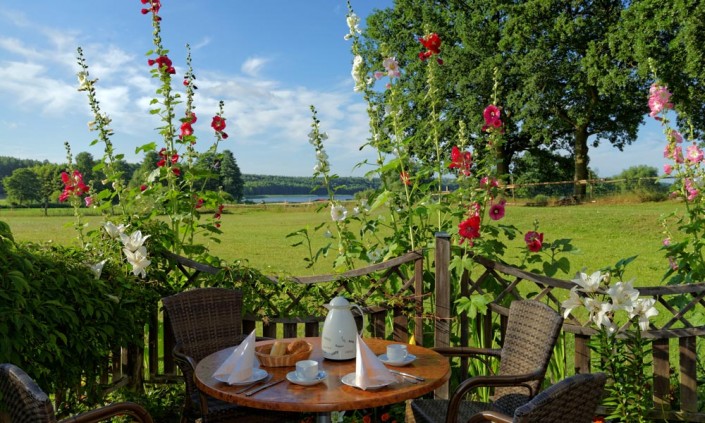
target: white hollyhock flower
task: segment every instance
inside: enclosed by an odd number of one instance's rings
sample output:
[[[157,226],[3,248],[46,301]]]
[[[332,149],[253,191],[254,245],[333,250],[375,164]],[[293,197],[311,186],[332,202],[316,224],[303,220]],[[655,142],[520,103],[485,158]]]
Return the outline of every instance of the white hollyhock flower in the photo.
[[[583,299],[579,295],[577,291],[577,287],[575,287],[569,291],[569,299],[563,301],[561,305],[564,309],[564,318],[568,317],[573,309],[583,306]]]
[[[622,282],[618,282],[607,290],[607,294],[611,297],[613,310],[624,310],[630,313],[635,303],[639,296],[639,291],[632,287],[632,282]]]
[[[104,266],[107,261],[107,259],[100,262],[90,266],[90,268],[93,273],[96,280],[100,279],[101,274]]]
[[[634,302],[634,306],[629,314],[630,319],[636,316],[639,316],[638,323],[641,330],[648,330],[649,326],[649,320],[650,318],[659,314],[658,310],[654,307],[656,300],[653,298],[649,298],[647,299],[638,299]]]
[[[142,236],[141,230],[137,230],[130,235],[129,236],[123,233],[120,234],[120,238],[122,243],[125,248],[133,252],[140,248],[146,240],[151,235]]]
[[[124,247],[123,251],[127,260],[133,267],[132,271],[135,276],[140,276],[145,279],[146,275],[146,268],[152,263],[147,257],[147,252],[146,247],[142,246],[133,251],[132,251]]]
[[[333,205],[332,203],[331,208],[331,217],[333,221],[343,221],[346,219],[348,212],[346,208],[342,205]]]
[[[110,237],[114,239],[120,237],[124,232],[127,227],[124,224],[116,225],[109,221],[104,224],[104,228]]]
[[[606,275],[602,275],[599,270],[589,275],[580,271],[572,281],[580,286],[580,290],[587,293],[593,293],[597,292],[600,286],[601,282],[605,279]]]

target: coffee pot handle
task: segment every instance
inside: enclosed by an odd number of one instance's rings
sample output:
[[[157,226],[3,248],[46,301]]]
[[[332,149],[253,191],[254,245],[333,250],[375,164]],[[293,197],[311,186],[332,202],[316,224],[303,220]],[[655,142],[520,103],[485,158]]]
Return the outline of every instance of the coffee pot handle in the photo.
[[[351,308],[352,307],[358,308],[357,309],[363,322],[362,327],[359,332],[359,335],[362,336],[362,333],[364,329],[364,312],[361,306],[360,306],[356,304],[351,304]]]

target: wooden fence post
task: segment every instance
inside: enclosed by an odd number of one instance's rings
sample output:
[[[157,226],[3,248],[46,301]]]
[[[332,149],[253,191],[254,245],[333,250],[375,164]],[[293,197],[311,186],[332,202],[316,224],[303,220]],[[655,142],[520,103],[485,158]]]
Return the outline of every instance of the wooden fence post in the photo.
[[[436,240],[435,263],[435,316],[434,347],[446,347],[450,345],[450,317],[451,309],[449,268],[450,256],[450,235],[444,232],[435,233]],[[449,399],[449,385],[447,383],[434,391],[437,398]]]

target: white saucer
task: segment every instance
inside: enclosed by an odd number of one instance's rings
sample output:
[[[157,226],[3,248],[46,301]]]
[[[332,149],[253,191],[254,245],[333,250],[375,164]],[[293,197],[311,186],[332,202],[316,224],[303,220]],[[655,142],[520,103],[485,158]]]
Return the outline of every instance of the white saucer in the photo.
[[[360,389],[367,390],[373,390],[378,389],[396,382],[387,382],[375,385],[369,386],[365,388],[360,387],[355,384],[355,372],[352,372],[345,375],[341,378],[341,382],[346,385]]]
[[[386,364],[388,364],[394,366],[405,366],[415,361],[416,357],[415,355],[411,354],[407,354],[407,355],[403,360],[399,361],[390,361],[387,356],[386,354],[382,354],[378,356],[380,360],[381,361]]]
[[[250,384],[261,380],[267,377],[268,373],[264,370],[259,368],[253,368],[253,372],[251,377],[245,380],[228,383],[227,378],[228,377],[218,376],[213,375],[215,379],[233,386],[244,385]]]
[[[292,372],[287,373],[286,377],[289,382],[300,385],[307,386],[313,385],[321,382],[327,377],[327,373],[324,371],[320,371],[315,379],[309,380],[300,379],[295,371],[290,371]]]

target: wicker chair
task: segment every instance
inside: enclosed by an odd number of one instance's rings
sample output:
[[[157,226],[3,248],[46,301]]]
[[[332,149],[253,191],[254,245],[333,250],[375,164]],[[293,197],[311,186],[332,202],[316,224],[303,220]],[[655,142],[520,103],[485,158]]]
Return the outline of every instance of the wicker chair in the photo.
[[[278,413],[239,406],[219,400],[201,393],[197,388],[193,379],[196,364],[205,357],[219,350],[239,344],[247,337],[242,332],[242,292],[234,289],[218,288],[199,288],[179,293],[162,299],[176,342],[173,352],[174,359],[184,376],[186,392],[181,422],[194,422],[201,417],[204,423],[219,422],[281,422],[292,418],[292,414]]]
[[[4,408],[9,415],[10,422],[15,423],[23,422],[32,423],[53,423],[57,422],[52,404],[48,397],[29,375],[14,364],[4,363],[0,365],[0,395]],[[136,421],[144,423],[153,423],[152,418],[144,408],[132,401],[112,404],[62,420],[61,423],[76,422],[86,423],[103,421],[116,416],[125,415],[130,416]]]
[[[593,374],[579,374],[560,381],[539,394],[526,404],[516,409],[513,418],[505,414],[493,411],[480,412],[469,419],[466,423],[494,422],[499,423],[562,423],[566,422],[577,423],[590,423],[594,421],[596,409],[601,399],[607,375],[601,373]]]
[[[563,323],[563,317],[547,305],[535,300],[513,301],[510,306],[503,346],[499,349],[491,349],[468,347],[457,347],[435,348],[437,352],[450,357],[496,357],[500,359],[499,369],[497,375],[477,376],[464,380],[454,391],[450,400],[434,399],[415,399],[410,402],[409,419],[418,422],[439,422],[444,421],[448,423],[463,422],[478,411],[493,410],[512,415],[515,409],[526,403],[538,393],[544,378],[553,349]],[[465,401],[466,393],[477,387],[494,387],[493,401],[489,403]]]

